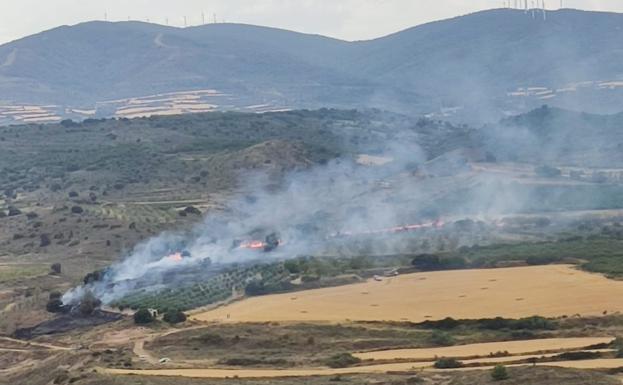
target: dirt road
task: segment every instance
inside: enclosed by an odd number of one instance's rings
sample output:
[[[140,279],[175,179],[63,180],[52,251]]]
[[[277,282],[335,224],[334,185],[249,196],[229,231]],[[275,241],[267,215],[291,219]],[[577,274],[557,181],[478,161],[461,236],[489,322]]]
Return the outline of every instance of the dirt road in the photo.
[[[397,371],[423,371],[442,372],[447,370],[432,369],[431,362],[419,362],[415,363],[399,363],[362,366],[335,369],[323,368],[297,369],[156,369],[152,370],[98,369],[99,372],[120,375],[168,376],[199,378],[275,378],[293,377],[326,376],[353,374],[387,373]],[[564,361],[536,364],[540,366],[551,366],[567,368],[600,369],[623,367],[623,359],[596,359],[594,360]],[[448,370],[467,370],[490,369],[495,365],[487,365],[476,368],[461,368]],[[500,359],[492,359],[490,363],[500,362]],[[508,366],[524,366],[524,364]]]

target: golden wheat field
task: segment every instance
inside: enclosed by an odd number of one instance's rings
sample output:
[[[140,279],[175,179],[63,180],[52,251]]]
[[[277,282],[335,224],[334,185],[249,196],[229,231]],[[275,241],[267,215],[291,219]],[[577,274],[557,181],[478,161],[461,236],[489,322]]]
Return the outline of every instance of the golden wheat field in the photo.
[[[623,282],[608,279],[601,275],[580,271],[569,265],[542,266],[416,273],[344,286],[249,298],[212,310],[195,314],[194,319],[206,321],[240,322],[295,321],[406,321],[417,322],[448,317],[472,319],[497,316],[517,318],[535,315],[549,317],[582,315],[586,316],[617,312],[623,309]]]

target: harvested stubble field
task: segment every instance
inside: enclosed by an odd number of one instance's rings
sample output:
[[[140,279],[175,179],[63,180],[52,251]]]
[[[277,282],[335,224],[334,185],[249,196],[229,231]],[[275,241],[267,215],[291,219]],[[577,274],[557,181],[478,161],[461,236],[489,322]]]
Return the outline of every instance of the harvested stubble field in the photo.
[[[193,315],[194,319],[205,321],[241,322],[296,321],[404,321],[417,322],[448,317],[470,319],[493,317],[521,318],[536,315],[552,317],[581,315],[585,316],[619,312],[622,307],[623,282],[609,280],[603,276],[580,271],[569,265],[541,266],[491,269],[444,271],[408,274],[378,281],[372,280],[359,284],[250,298],[206,312]]]
[[[529,340],[495,342],[461,345],[435,348],[415,349],[399,349],[375,351],[355,354],[355,356],[363,360],[367,359],[380,360],[402,359],[421,360],[432,360],[436,357],[452,357],[459,358],[466,357],[485,356],[499,352],[504,352],[510,355],[534,353],[572,349],[577,349],[593,345],[607,343],[611,341],[612,337],[580,337],[576,338],[552,338]]]

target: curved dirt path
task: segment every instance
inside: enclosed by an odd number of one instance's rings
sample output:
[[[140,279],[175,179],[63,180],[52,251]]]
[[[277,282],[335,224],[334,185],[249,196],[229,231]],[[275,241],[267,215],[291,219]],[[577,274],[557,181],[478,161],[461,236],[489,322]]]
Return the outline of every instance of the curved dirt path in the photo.
[[[158,364],[159,360],[144,349],[144,345],[146,341],[146,339],[143,339],[135,341],[133,348],[133,353],[141,360],[151,364]]]
[[[504,362],[501,357],[488,360],[462,361],[467,364],[476,362],[486,364],[482,366],[453,369],[433,369],[432,362],[400,363],[362,366],[335,369],[327,368],[292,369],[155,369],[151,370],[111,369],[97,368],[98,372],[116,375],[132,375],[178,377],[222,379],[229,378],[280,378],[295,377],[328,376],[354,374],[383,374],[391,372],[419,371],[436,372],[440,373],[449,370],[477,370],[490,369],[497,363]],[[582,369],[607,369],[623,367],[623,359],[603,359],[539,363],[537,366],[546,366]],[[510,364],[509,366],[524,366],[532,364]],[[515,358],[524,359],[531,358],[535,356],[523,356]],[[508,361],[514,357],[505,357]]]
[[[152,353],[145,348],[145,343],[150,342],[158,338],[174,334],[202,328],[207,328],[210,326],[200,325],[194,325],[186,328],[169,330],[159,333],[153,333],[142,336],[134,340],[133,348],[133,352],[140,360],[148,363],[153,365],[160,364],[159,358],[158,358],[151,354]]]
[[[37,347],[52,350],[60,350],[64,351],[75,350],[71,347],[66,347],[42,343],[21,340],[8,337],[0,336],[0,344],[2,340],[11,342],[19,344],[23,346],[30,347]]]
[[[422,369],[431,365],[428,361],[418,363],[401,363],[378,365],[362,366],[350,368],[341,368],[337,369],[325,368],[291,369],[165,369],[143,370],[103,369],[98,370],[108,374],[126,375],[130,374],[154,376],[177,376],[197,378],[268,378],[291,377],[328,376],[342,374],[373,373],[385,373],[389,371],[402,371]]]

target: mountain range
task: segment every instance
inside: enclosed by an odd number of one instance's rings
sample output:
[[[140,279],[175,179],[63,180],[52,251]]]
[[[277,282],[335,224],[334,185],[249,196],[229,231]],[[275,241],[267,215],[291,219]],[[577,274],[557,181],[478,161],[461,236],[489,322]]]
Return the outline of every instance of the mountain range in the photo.
[[[351,42],[272,28],[227,23],[178,28],[139,22],[91,22],[57,28],[5,44],[0,46],[0,120],[43,121],[65,117],[116,116],[132,117],[144,114],[164,114],[221,109],[260,111],[273,109],[330,107],[349,108],[374,107],[406,113],[443,117],[459,116],[465,120],[485,120],[523,112],[543,104],[598,113],[619,112],[623,93],[623,14],[579,11],[568,9],[545,13],[535,10],[497,9],[426,24],[373,40]]]

